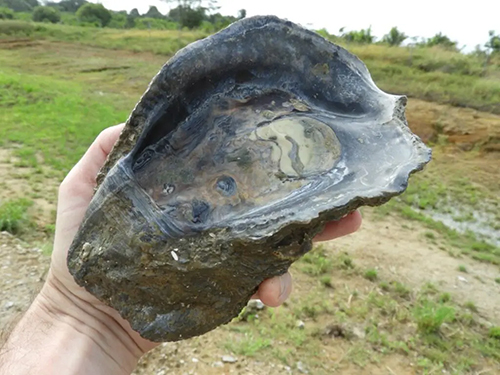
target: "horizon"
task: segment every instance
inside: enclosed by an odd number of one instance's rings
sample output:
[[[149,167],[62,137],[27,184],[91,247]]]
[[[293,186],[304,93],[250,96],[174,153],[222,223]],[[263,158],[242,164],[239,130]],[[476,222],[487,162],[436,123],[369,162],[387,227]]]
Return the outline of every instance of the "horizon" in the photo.
[[[275,15],[314,30],[325,29],[331,34],[338,35],[340,29],[344,27],[346,31],[366,29],[371,27],[372,33],[378,42],[393,26],[404,32],[409,38],[430,38],[441,32],[452,40],[458,42],[458,48],[466,52],[471,52],[479,45],[483,50],[485,44],[488,40],[488,33],[491,29],[500,34],[500,23],[497,16],[500,12],[500,1],[486,0],[478,0],[474,2],[474,7],[458,4],[452,0],[441,1],[421,0],[417,7],[413,6],[408,9],[403,9],[399,0],[382,0],[376,3],[369,0],[361,0],[357,2],[356,9],[364,9],[363,13],[352,12],[352,6],[344,3],[340,4],[325,4],[325,0],[309,0],[306,6],[296,3],[292,4],[279,0],[272,1],[255,0],[251,2],[239,0],[218,0],[219,12],[224,15],[236,16],[240,9],[245,9],[248,17],[259,15]],[[151,0],[147,2],[140,2],[136,0],[92,0],[90,1],[102,3],[106,8],[116,11],[123,10],[129,11],[136,7],[142,15],[146,13],[150,6],[156,6],[162,14],[167,14],[173,6],[159,0]],[[342,17],[331,19],[330,14],[341,13]]]

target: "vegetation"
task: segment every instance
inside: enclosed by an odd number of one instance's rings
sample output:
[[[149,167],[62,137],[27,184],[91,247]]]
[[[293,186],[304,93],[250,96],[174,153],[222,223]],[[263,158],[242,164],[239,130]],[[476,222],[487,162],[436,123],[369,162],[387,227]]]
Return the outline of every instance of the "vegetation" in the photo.
[[[26,199],[19,199],[15,200],[11,200],[0,202],[0,232],[5,231],[9,232],[13,234],[17,234],[27,229],[31,222],[30,218],[28,214],[28,209],[32,206],[32,202]]]
[[[61,18],[60,12],[57,9],[57,8],[45,6],[38,6],[40,7],[36,7],[33,11],[33,20],[37,22],[45,22],[56,23],[60,22]]]
[[[14,12],[10,9],[6,7],[0,7],[0,20],[9,20],[14,18]]]
[[[398,31],[397,27],[394,27],[389,31],[390,32],[383,37],[383,41],[391,46],[399,46],[409,37],[404,34],[405,33]]]
[[[208,10],[200,26],[192,30],[182,29],[181,20],[167,15],[161,17],[153,7],[143,16],[137,10],[129,12],[110,12],[111,18],[105,27],[102,20],[78,18],[77,13],[87,1],[69,0],[47,5],[61,12],[60,24],[31,22],[34,6],[24,13],[7,11],[15,16],[0,22],[0,123],[0,145],[12,154],[11,164],[19,170],[19,180],[28,180],[31,189],[27,200],[7,199],[0,201],[0,229],[19,234],[32,227],[39,187],[47,182],[60,180],[76,162],[99,132],[109,125],[125,121],[131,109],[151,78],[167,58],[185,45],[208,35],[229,20]],[[463,374],[484,373],[500,361],[500,327],[483,325],[482,306],[471,301],[459,301],[456,294],[431,285],[416,287],[393,276],[388,277],[383,264],[357,266],[355,260],[336,242],[334,251],[329,245],[316,247],[292,267],[298,289],[284,307],[276,310],[264,309],[246,319],[221,328],[212,338],[218,346],[239,356],[247,356],[263,362],[280,361],[284,366],[295,367],[299,357],[310,373],[323,374],[337,372],[337,367],[354,367],[353,373],[361,372],[358,367],[382,364],[384,358],[412,365],[412,372],[426,374]],[[365,36],[372,33],[367,29],[359,41],[349,40],[348,48],[366,62],[376,81],[383,89],[396,93],[409,93],[415,97],[500,113],[500,55],[492,48],[485,56],[479,53],[463,54],[439,44],[430,47],[422,43],[410,48],[397,46],[398,29],[393,42],[386,38],[380,43]],[[457,271],[468,272],[467,278],[473,281],[475,268],[468,265],[466,255],[484,262],[500,265],[500,249],[472,233],[460,233],[429,217],[428,211],[444,212],[450,204],[482,210],[481,202],[489,202],[493,213],[498,211],[497,198],[484,189],[485,182],[477,183],[469,175],[466,162],[460,165],[460,175],[456,176],[441,163],[441,150],[449,146],[434,138],[436,161],[422,173],[413,176],[407,193],[375,211],[384,216],[390,213],[406,219],[406,226],[421,228],[419,239],[430,247],[439,247],[462,259],[450,269],[455,278]],[[345,46],[348,39],[319,30],[323,36]],[[53,236],[53,220],[39,225],[38,230]],[[48,198],[53,205],[56,197],[53,191]],[[463,221],[471,217],[463,212]],[[500,275],[494,282],[500,284]]]
[[[104,27],[108,25],[112,18],[111,12],[105,8],[102,4],[97,4],[87,3],[80,7],[76,13],[77,18],[82,22],[93,24]]]

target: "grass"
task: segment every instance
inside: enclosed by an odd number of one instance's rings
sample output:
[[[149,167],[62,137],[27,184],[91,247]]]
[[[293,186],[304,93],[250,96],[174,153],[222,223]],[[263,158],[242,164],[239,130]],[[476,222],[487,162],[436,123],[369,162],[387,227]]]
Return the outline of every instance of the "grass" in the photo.
[[[125,120],[128,112],[114,106],[112,97],[102,97],[88,91],[80,84],[37,75],[21,74],[3,69],[0,72],[0,120],[3,124],[0,130],[0,136],[4,144],[11,145],[19,144],[23,146],[16,148],[15,154],[20,160],[17,166],[22,167],[37,167],[41,159],[44,165],[50,165],[53,169],[66,173],[78,160],[88,147],[95,137],[102,129]]]
[[[325,247],[317,247],[293,266],[304,292],[295,294],[285,306],[276,310],[268,309],[221,328],[221,346],[237,355],[252,357],[259,361],[279,360],[283,365],[295,368],[298,357],[312,373],[328,374],[343,366],[367,366],[389,356],[402,356],[404,363],[413,363],[416,372],[428,374],[446,371],[451,374],[478,373],[500,357],[500,327],[483,327],[472,302],[460,304],[451,295],[430,284],[416,290],[397,280],[386,279],[374,269],[360,269],[349,254],[340,251],[333,256]],[[152,76],[166,58],[143,54],[136,57],[117,51],[85,50],[81,45],[117,50],[142,51],[169,56],[178,48],[203,36],[198,32],[116,30],[0,22],[0,38],[57,41],[36,48],[0,49],[0,143],[14,152],[16,167],[37,170],[28,179],[45,179],[41,166],[49,166],[58,179],[71,168],[99,132],[105,127],[124,121]],[[479,72],[477,62],[471,58],[438,50],[414,50],[412,62],[408,62],[408,50],[378,46],[349,46],[351,50],[366,60],[375,78],[382,88],[395,92],[407,92],[417,97],[435,98],[439,101],[496,111],[500,102],[495,64],[485,74]],[[376,211],[382,214],[393,212],[407,220],[406,228],[413,230],[421,225],[409,224],[412,220],[425,227],[424,236],[437,246],[487,262],[500,265],[500,250],[470,233],[460,233],[425,215],[428,210],[446,210],[451,198],[456,205],[481,209],[481,201],[496,202],[495,189],[491,195],[480,184],[431,165],[426,171],[413,177],[406,193]],[[21,231],[31,225],[30,201],[4,201],[0,207],[0,223],[9,223],[10,231]],[[332,325],[341,327],[342,335],[327,334],[325,328]],[[77,59],[66,51],[73,48],[86,58]],[[40,229],[48,235],[53,235],[53,224]],[[456,217],[461,221],[469,221],[473,217],[465,213]],[[298,319],[306,322],[304,330],[296,327]],[[99,70],[119,64],[123,68]],[[50,245],[44,245],[43,253],[50,252]],[[18,61],[27,61],[21,68]]]
[[[412,50],[381,45],[352,45],[343,45],[357,55],[366,63],[378,85],[385,91],[453,105],[473,108],[500,114],[500,59],[493,58],[488,68],[484,70],[484,57],[468,55],[443,50],[439,48],[419,48]],[[149,52],[170,56],[189,43],[208,36],[201,31],[153,30],[120,30],[61,25],[37,24],[20,21],[0,21],[0,38],[26,37],[37,39],[75,43],[110,49],[122,49],[138,52]],[[334,42],[345,43],[334,38]]]
[[[462,272],[463,273],[468,273],[467,269],[465,265],[459,265],[458,267],[458,271]]]
[[[413,363],[416,373],[429,374],[444,370],[451,374],[472,374],[488,367],[487,363],[500,360],[500,328],[482,326],[474,303],[469,302],[463,305],[454,302],[450,294],[441,292],[437,286],[429,283],[414,291],[397,280],[380,280],[377,287],[373,289],[373,282],[365,278],[366,271],[359,268],[351,261],[348,269],[343,266],[348,255],[342,252],[333,256],[321,248],[318,253],[331,256],[333,265],[329,272],[345,282],[343,288],[337,288],[335,293],[325,299],[325,288],[316,282],[317,276],[312,275],[300,264],[294,264],[295,274],[301,285],[309,285],[307,294],[298,297],[293,295],[286,306],[276,310],[265,309],[259,313],[259,318],[251,321],[237,321],[224,329],[231,333],[224,346],[233,353],[253,357],[258,356],[259,360],[266,361],[277,359],[287,366],[294,367],[298,357],[312,373],[327,374],[336,369],[341,369],[349,363],[362,368],[384,362],[384,357],[401,358],[404,363]],[[299,320],[306,321],[305,328],[299,329],[295,323]]]
[[[365,271],[363,277],[368,280],[373,281],[377,280],[378,276],[378,271],[375,269],[369,269]]]
[[[28,211],[33,204],[32,201],[25,199],[18,199],[14,200],[11,200],[0,202],[0,231],[6,231],[14,234],[18,234],[28,229],[32,224],[31,218]]]

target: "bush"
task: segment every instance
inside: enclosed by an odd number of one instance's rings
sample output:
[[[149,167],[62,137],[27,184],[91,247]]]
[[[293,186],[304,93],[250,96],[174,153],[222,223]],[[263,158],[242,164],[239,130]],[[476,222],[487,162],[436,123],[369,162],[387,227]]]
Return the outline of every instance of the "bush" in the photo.
[[[492,51],[497,53],[500,52],[500,34],[496,35],[494,30],[490,31],[489,32],[489,39],[486,45],[486,47]]]
[[[15,18],[14,17],[14,13],[11,9],[4,7],[0,7],[0,20],[11,19]]]
[[[370,44],[374,42],[376,37],[371,34],[371,27],[367,29],[363,29],[359,31],[352,31],[342,34],[342,38],[349,42],[352,42],[362,44]]]
[[[76,14],[78,19],[82,22],[91,23],[96,23],[101,26],[104,27],[108,25],[112,18],[112,13],[101,4],[97,4],[87,3],[78,9]]]
[[[441,34],[443,33],[439,33],[437,34],[431,38],[427,39],[425,43],[424,44],[429,47],[438,46],[451,50],[457,50],[457,42],[451,41],[451,39],[445,35]]]
[[[9,232],[13,234],[17,234],[30,225],[30,219],[28,213],[28,209],[32,206],[32,202],[26,199],[20,199],[14,200],[6,201],[0,204],[0,231],[5,231]]]
[[[388,34],[386,34],[383,38],[383,42],[387,43],[391,46],[399,46],[408,38],[404,33],[399,31],[397,27],[393,27]]]
[[[45,22],[56,23],[60,22],[61,18],[60,12],[55,8],[53,7],[43,6],[39,6],[34,9],[33,14],[33,20],[36,22]]]
[[[111,20],[108,24],[107,27],[118,29],[123,29],[127,27],[127,14],[125,13],[119,12],[117,13],[113,13],[112,16]]]
[[[0,35],[15,36],[31,36],[35,30],[35,27],[30,23],[19,21],[14,21],[9,20],[7,21],[0,21]]]

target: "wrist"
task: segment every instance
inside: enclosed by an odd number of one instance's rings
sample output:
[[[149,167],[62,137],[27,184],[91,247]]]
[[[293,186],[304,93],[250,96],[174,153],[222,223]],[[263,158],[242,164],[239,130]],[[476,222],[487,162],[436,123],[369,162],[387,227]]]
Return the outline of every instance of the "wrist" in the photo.
[[[3,349],[0,358],[0,374],[6,373],[27,374],[49,374],[56,373],[75,374],[131,374],[144,351],[137,343],[120,321],[118,314],[104,306],[96,306],[72,293],[50,273],[43,288],[24,317],[17,326]]]

